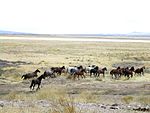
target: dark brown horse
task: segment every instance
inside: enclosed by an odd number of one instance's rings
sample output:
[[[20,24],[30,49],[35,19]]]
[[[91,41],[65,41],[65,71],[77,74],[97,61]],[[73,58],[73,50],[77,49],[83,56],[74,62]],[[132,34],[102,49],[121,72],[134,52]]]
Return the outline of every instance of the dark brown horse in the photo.
[[[40,72],[37,68],[37,70],[31,73],[24,74],[21,78],[23,78],[25,80],[26,79],[28,79],[39,76],[37,75],[38,71],[40,74]]]
[[[98,70],[98,76],[100,76],[100,74],[103,74],[103,77],[105,77],[105,71],[107,71],[107,68],[105,67],[103,68]]]
[[[119,69],[121,70],[121,75],[125,75],[125,71],[130,69],[128,68],[130,67],[125,67],[127,68],[123,68]]]
[[[134,71],[136,75],[137,74],[142,75],[144,76],[144,72],[145,66],[141,67],[143,68],[138,68]]]
[[[77,77],[79,81],[80,78],[78,77],[81,76],[81,78],[86,78],[84,74],[85,72],[86,74],[86,70],[85,69],[81,69],[79,70],[75,72],[74,72],[73,76],[75,81],[76,77]]]
[[[65,68],[65,66],[61,66],[63,67],[52,67],[51,70],[55,73],[57,73],[57,75],[61,75],[61,74]]]
[[[36,79],[33,79],[30,86],[30,89],[34,90],[35,85],[37,84],[38,86],[36,90],[40,89],[40,87],[42,79],[45,79],[45,77],[43,73],[41,76]]]
[[[131,69],[126,69],[124,73],[126,75],[124,76],[130,78],[130,74],[132,78],[133,77],[134,67],[129,68]]]

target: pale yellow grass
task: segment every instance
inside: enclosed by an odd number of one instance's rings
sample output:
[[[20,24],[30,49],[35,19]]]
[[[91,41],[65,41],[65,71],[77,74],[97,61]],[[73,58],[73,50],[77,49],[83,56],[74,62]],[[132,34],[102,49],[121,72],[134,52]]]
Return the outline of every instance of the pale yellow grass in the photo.
[[[150,60],[149,62],[150,54],[149,55],[150,47],[150,43],[121,43],[99,42],[73,42],[51,41],[39,41],[33,40],[35,41],[23,40],[0,40],[0,59],[10,61],[23,61],[31,64],[25,64],[19,65],[15,67],[14,66],[8,67],[0,67],[4,71],[0,77],[2,78],[6,78],[5,82],[6,84],[17,83],[22,82],[21,76],[26,73],[31,72],[37,69],[41,69],[41,74],[47,69],[53,66],[63,66],[69,67],[67,66],[81,65],[86,66],[94,64],[103,67],[107,66],[108,70],[105,78],[91,78],[87,77],[85,80],[89,81],[90,84],[105,82],[117,83],[118,82],[150,82]],[[33,100],[40,100],[59,101],[63,98],[69,99],[70,97],[65,86],[58,86],[53,87],[53,86],[47,84],[40,90],[36,92],[28,92],[30,91],[19,92],[15,91],[3,96],[3,99],[10,100],[23,100],[31,102]],[[131,63],[140,63],[139,67],[140,66],[146,65],[146,70],[145,76],[140,77],[136,76],[128,80],[126,78],[122,78],[119,80],[112,80],[109,74],[109,71],[114,68],[112,64],[121,63]],[[108,98],[100,98],[102,97],[94,94],[95,93],[100,95],[106,92],[105,90],[92,92],[90,90],[85,92],[80,89],[78,91],[79,93],[73,101],[76,102],[83,102],[88,103],[92,102],[94,103],[106,101],[110,103],[116,102]],[[0,113],[8,112],[9,113],[18,113],[23,112],[27,113],[36,112],[36,113],[40,112],[40,108],[39,110],[36,105],[31,108],[17,108],[8,106],[10,107],[5,107],[0,110]],[[133,97],[129,95],[129,97],[123,97],[122,100],[123,102],[128,103],[141,102],[148,103],[149,97],[145,97],[141,95],[138,97]],[[107,90],[108,93],[114,90]],[[65,105],[64,109],[67,108]],[[139,66],[135,66],[136,68]],[[74,110],[74,108],[71,109]],[[74,84],[77,85],[79,84]]]
[[[29,65],[21,65],[18,67],[13,67],[14,70],[17,70],[6,74],[3,76],[13,76],[18,75],[17,81],[18,81],[20,76],[25,73],[34,71],[34,70],[38,68],[43,70],[48,69],[52,66],[60,66],[65,65],[66,67],[71,66],[78,65],[82,65],[86,66],[94,64],[99,66],[102,67],[106,66],[110,72],[111,68],[112,70],[112,65],[116,63],[125,63],[132,62],[141,63],[141,66],[144,65],[149,69],[150,65],[150,63],[148,60],[150,57],[150,53],[149,55],[150,48],[149,43],[121,43],[99,42],[67,42],[57,41],[59,42],[53,41],[39,41],[33,40],[35,41],[17,40],[1,40],[0,43],[0,55],[1,53],[0,59],[4,60],[13,61],[24,61],[28,63],[32,63]],[[8,68],[2,68],[5,70],[10,71],[12,67]],[[139,61],[135,59],[140,59]]]

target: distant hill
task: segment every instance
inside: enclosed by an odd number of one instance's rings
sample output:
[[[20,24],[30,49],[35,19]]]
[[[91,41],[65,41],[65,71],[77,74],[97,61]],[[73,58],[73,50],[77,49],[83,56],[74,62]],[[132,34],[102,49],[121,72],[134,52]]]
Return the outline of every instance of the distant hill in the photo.
[[[23,34],[31,34],[29,33],[18,32],[12,31],[8,31],[0,30],[0,35],[15,35],[20,34],[18,35]]]
[[[92,37],[107,36],[118,36],[133,37],[143,37],[150,38],[150,32],[133,32],[125,34],[108,34],[110,33],[102,34],[104,33],[96,34],[36,34],[30,33],[20,32],[10,31],[0,30],[0,34],[1,36],[4,35],[9,35],[14,36],[19,35],[20,36],[24,35],[37,36],[44,36],[49,37],[50,36],[55,37],[59,36],[66,37]]]
[[[150,33],[148,32],[130,32],[132,33],[128,33],[127,35],[134,36],[150,36]]]
[[[102,34],[103,33],[97,34],[69,34],[67,35],[72,36],[81,37],[79,36],[84,37],[92,37],[105,36],[114,36],[127,37],[143,37],[150,38],[150,33],[144,32],[130,32],[132,33],[122,34],[116,34],[118,33],[114,34],[108,34],[110,33]]]

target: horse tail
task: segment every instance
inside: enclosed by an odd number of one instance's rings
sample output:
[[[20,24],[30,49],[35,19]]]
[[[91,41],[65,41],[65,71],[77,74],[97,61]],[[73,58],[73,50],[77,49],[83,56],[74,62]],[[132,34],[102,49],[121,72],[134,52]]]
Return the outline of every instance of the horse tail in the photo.
[[[24,75],[22,75],[21,79],[26,76]]]

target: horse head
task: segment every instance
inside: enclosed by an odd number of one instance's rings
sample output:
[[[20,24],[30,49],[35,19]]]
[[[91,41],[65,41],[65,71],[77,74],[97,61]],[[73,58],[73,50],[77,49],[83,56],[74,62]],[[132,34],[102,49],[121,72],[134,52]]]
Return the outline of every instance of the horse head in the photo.
[[[117,67],[117,70],[121,68],[119,67],[121,66]]]
[[[98,70],[99,68],[97,65],[94,69]]]
[[[65,66],[62,66],[61,69],[65,69]]]
[[[39,72],[40,74],[40,70],[38,69],[34,72],[38,73]]]
[[[101,70],[106,71],[107,71],[107,68],[105,67]]]
[[[145,69],[145,66],[143,66],[142,69]]]
[[[130,71],[134,71],[135,70],[133,65],[130,69]]]

